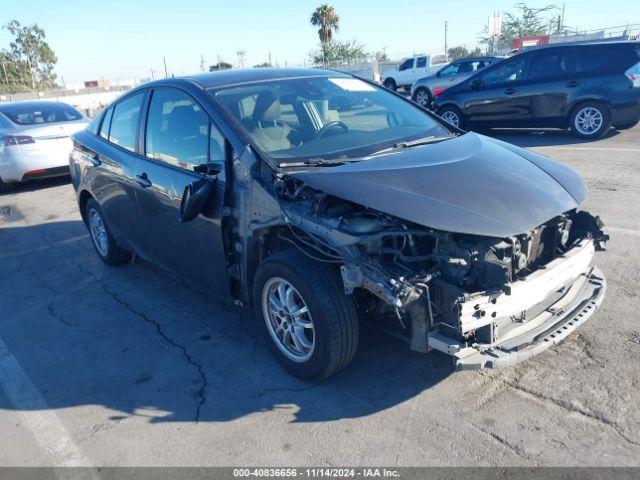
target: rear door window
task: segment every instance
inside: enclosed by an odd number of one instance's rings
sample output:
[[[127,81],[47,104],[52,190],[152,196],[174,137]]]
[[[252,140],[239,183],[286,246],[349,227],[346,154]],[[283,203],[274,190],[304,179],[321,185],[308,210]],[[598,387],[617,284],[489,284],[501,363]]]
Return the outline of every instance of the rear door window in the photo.
[[[577,51],[573,49],[552,49],[550,50],[537,52],[533,57],[528,77],[533,80],[559,79],[571,77],[578,73],[582,72],[580,57]]]
[[[417,59],[416,68],[425,68],[427,63],[427,58],[425,57],[420,57]]]

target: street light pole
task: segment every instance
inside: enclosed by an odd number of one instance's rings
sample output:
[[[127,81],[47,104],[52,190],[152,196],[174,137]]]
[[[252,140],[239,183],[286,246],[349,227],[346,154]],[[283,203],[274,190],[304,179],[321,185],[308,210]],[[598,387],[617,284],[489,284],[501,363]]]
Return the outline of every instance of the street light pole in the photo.
[[[445,21],[444,26],[444,51],[445,55],[447,54],[448,50],[447,38],[448,28],[448,21]]]

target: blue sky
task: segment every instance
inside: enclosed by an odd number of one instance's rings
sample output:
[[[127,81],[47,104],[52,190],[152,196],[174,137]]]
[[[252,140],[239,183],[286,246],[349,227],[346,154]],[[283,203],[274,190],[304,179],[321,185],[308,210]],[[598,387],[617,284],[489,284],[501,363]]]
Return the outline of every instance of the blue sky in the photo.
[[[308,22],[311,13],[323,0],[252,0],[220,1],[188,0],[165,2],[158,0],[120,0],[91,2],[86,0],[1,0],[2,23],[14,18],[26,25],[37,21],[45,30],[50,44],[60,59],[55,71],[69,83],[99,78],[116,79],[150,76],[152,68],[158,76],[164,73],[162,57],[166,56],[169,71],[179,75],[199,71],[201,54],[207,65],[216,62],[217,56],[235,65],[237,49],[246,50],[246,65],[266,62],[270,51],[274,62],[301,65],[318,43],[317,32]],[[444,50],[444,20],[449,21],[449,45],[476,45],[477,37],[491,12],[497,10],[511,10],[517,0],[505,1],[451,0],[447,1],[399,0],[388,2],[369,0],[330,0],[340,17],[339,38],[346,40],[356,39],[372,52],[384,48],[392,58],[410,55],[414,52],[435,52]],[[565,0],[566,8],[565,21],[567,25],[591,29],[640,22],[640,0]],[[8,46],[8,33],[0,29],[0,48]],[[552,1],[529,1],[529,6],[544,6]]]

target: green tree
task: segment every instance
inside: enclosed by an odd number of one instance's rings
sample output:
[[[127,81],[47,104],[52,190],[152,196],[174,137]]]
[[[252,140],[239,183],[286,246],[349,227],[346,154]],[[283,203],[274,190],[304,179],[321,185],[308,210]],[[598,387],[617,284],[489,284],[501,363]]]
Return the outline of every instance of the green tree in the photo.
[[[547,34],[553,21],[549,13],[558,10],[557,5],[549,5],[538,8],[533,8],[524,3],[518,3],[514,5],[516,12],[504,12],[502,26],[502,31],[500,35],[494,36],[488,35],[488,29],[486,26],[480,36],[479,43],[485,46],[488,52],[494,52],[501,49],[510,49],[512,40],[528,36],[535,36]]]
[[[47,42],[45,31],[37,24],[23,26],[16,20],[11,20],[4,27],[13,37],[8,50],[4,49],[0,52],[1,65],[0,80],[5,91],[43,90],[55,86],[56,75],[53,70],[58,59]]]
[[[214,71],[227,70],[233,68],[232,64],[229,63],[221,60],[218,64],[211,65],[209,66],[209,70],[210,72]]]
[[[267,62],[262,62],[264,63],[254,65],[253,68],[268,68],[272,67],[271,63]]]
[[[320,44],[320,49],[310,53],[311,61],[316,65],[326,65],[330,63],[336,63],[349,64],[364,61],[370,56],[365,50],[363,45],[354,40],[341,42],[341,41],[334,40]]]
[[[477,46],[474,50],[470,51],[464,46],[457,46],[449,49],[447,53],[448,53],[448,57],[450,61],[452,61],[465,58],[481,56],[482,52]]]

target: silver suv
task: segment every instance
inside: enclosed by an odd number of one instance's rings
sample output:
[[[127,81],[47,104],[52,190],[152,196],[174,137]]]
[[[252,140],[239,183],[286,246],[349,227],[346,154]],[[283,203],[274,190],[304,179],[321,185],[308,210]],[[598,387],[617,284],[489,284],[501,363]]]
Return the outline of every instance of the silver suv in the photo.
[[[503,59],[496,57],[474,57],[457,60],[440,69],[433,75],[416,80],[412,85],[411,90],[411,97],[413,101],[424,107],[429,107],[434,98],[443,90],[459,83],[473,75],[478,71]]]

